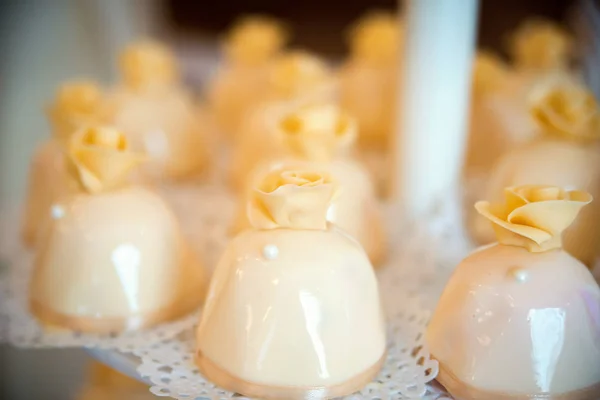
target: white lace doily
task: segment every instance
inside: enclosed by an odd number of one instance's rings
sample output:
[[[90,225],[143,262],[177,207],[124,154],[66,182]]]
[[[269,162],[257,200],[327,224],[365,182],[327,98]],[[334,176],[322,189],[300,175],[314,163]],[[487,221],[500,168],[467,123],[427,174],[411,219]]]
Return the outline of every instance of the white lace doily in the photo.
[[[384,366],[376,379],[355,394],[347,397],[349,399],[399,399],[422,398],[428,391],[427,383],[436,377],[438,370],[437,361],[431,360],[424,342],[424,331],[428,318],[428,313],[418,306],[416,299],[397,297],[398,302],[402,304],[402,310],[388,315],[388,355]],[[188,331],[176,338],[160,342],[146,349],[133,351],[142,360],[137,370],[141,376],[152,383],[151,392],[159,396],[167,396],[181,400],[201,398],[215,399],[226,399],[240,396],[223,390],[206,380],[198,371],[192,360],[195,350],[193,329]]]

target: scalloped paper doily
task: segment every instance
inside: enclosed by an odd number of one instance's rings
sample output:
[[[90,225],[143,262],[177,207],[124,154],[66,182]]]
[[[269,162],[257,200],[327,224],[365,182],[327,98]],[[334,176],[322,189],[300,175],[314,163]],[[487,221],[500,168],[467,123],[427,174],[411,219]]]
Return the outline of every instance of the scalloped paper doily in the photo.
[[[391,314],[388,309],[388,353],[386,361],[377,378],[358,392],[345,398],[353,399],[420,399],[432,390],[426,385],[437,376],[438,368],[437,362],[431,359],[424,343],[424,331],[430,314],[421,308],[415,298],[403,298],[395,297],[403,307],[394,307],[397,311]],[[151,392],[157,395],[183,400],[202,398],[211,399],[227,399],[240,396],[222,389],[207,381],[198,371],[193,361],[194,346],[194,330],[189,330],[180,336],[134,352],[142,361],[137,370],[141,376],[152,383]]]

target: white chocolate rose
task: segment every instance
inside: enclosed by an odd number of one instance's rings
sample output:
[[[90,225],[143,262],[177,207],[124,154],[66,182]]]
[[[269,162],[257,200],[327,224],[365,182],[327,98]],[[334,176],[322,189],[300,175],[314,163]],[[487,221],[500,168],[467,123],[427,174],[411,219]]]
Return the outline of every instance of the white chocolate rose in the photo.
[[[565,138],[580,140],[594,140],[600,138],[600,115],[597,101],[592,93],[584,87],[572,84],[570,85],[564,84],[553,87],[533,98],[530,111],[533,118],[544,132],[561,136]]]
[[[516,31],[512,41],[512,52],[517,67],[526,69],[541,70],[547,70],[560,69],[566,67],[573,49],[573,39],[563,28],[553,22],[542,20],[533,20],[525,23]]]
[[[179,77],[179,73],[175,58],[169,48],[158,42],[148,40],[131,44],[120,54],[120,66],[122,77],[127,86],[135,90],[144,89],[150,87],[159,87],[168,86],[175,83]]]
[[[289,169],[284,166],[273,170],[257,181],[257,184],[250,193],[250,199],[248,205],[248,217],[252,226],[257,229],[275,229],[279,228],[323,230],[327,228],[327,214],[335,189],[331,178],[328,174],[316,171],[297,170]]]
[[[587,205],[592,201],[592,197],[589,193],[582,191],[566,191],[556,186],[529,185],[505,188],[506,204],[492,204],[482,201],[476,203],[475,207],[478,212],[492,222],[498,241],[503,244],[523,247],[532,252],[541,252],[562,247],[561,234],[574,220],[583,206]]]
[[[346,151],[355,141],[357,134],[357,124],[355,120],[341,110],[337,105],[330,103],[317,103],[298,107],[283,113],[274,119],[275,136],[294,157],[312,161],[326,161]]]
[[[269,85],[272,92],[272,97],[283,100],[299,98],[318,90],[335,84],[335,79],[329,67],[318,57],[310,53],[303,51],[292,51],[278,57],[273,63],[269,72]]]
[[[374,12],[368,14],[357,23],[350,33],[350,39],[353,57],[366,62],[377,64],[384,64],[395,63],[398,56],[399,46],[401,39],[401,30],[399,29],[398,18],[396,14],[387,12]]]
[[[144,157],[130,151],[127,139],[123,133],[111,127],[92,127],[83,129],[72,136],[68,149],[70,160],[75,168],[79,181],[85,190],[91,193],[95,193],[111,189],[123,183],[130,170],[142,162]]]
[[[285,27],[278,21],[269,17],[263,16],[248,16],[237,22],[225,39],[224,50],[228,58],[234,62],[248,64],[258,64],[266,62],[278,53],[286,43],[288,38],[288,33]]]
[[[54,100],[52,104],[48,109],[48,116],[53,128],[53,132],[56,138],[61,142],[66,144],[70,136],[83,126],[93,125],[106,122],[109,118],[109,114],[104,95],[101,88],[96,83],[89,81],[74,81],[62,85],[57,92]]]

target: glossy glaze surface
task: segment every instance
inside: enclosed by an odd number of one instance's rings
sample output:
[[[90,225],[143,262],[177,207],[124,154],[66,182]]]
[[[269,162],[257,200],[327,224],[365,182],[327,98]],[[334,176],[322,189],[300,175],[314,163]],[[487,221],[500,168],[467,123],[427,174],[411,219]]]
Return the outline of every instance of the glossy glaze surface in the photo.
[[[543,185],[553,185],[569,189],[575,188],[588,191],[595,199],[600,199],[600,147],[596,144],[580,144],[570,141],[547,139],[540,139],[524,147],[514,150],[503,157],[493,172],[488,185],[488,195],[483,197],[493,201],[502,200],[504,187],[530,184]],[[587,265],[592,266],[600,253],[600,226],[597,222],[600,218],[600,202],[596,200],[582,210],[579,217],[565,233],[563,238],[564,248]],[[488,221],[473,214],[473,234],[480,243],[491,243],[495,237]]]
[[[456,379],[474,389],[490,392],[519,395],[561,394],[591,387],[600,383],[600,289],[585,266],[562,250],[555,250],[542,253],[531,253],[522,248],[502,245],[491,245],[475,251],[458,266],[444,291],[427,332],[427,339],[431,352]]]
[[[123,189],[94,195],[78,194],[58,206],[61,212],[53,219],[47,234],[37,250],[34,272],[30,289],[30,300],[47,308],[51,312],[74,318],[93,319],[126,319],[133,316],[142,318],[147,315],[161,314],[163,320],[179,314],[181,307],[189,310],[201,302],[205,281],[204,270],[193,258],[181,235],[176,219],[162,200],[155,194],[142,188],[130,187]]]
[[[233,240],[221,260],[213,277],[202,319],[197,332],[198,351],[224,371],[240,380],[267,386],[327,387],[348,381],[366,371],[378,362],[385,350],[384,318],[380,307],[377,283],[367,256],[356,241],[331,225],[328,230],[295,230],[279,229],[244,232]]]

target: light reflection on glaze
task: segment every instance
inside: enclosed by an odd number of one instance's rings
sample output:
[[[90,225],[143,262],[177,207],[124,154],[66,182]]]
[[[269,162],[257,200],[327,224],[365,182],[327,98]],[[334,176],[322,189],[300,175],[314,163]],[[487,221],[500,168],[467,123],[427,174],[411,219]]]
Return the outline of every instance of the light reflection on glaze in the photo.
[[[531,253],[514,246],[493,245],[474,252],[456,268],[443,293],[428,327],[426,340],[433,355],[442,365],[462,382],[487,393],[513,393],[531,396],[564,394],[600,384],[600,343],[597,326],[600,315],[600,291],[588,269],[565,251],[553,251],[542,253]],[[527,272],[527,279],[520,281],[514,278],[515,266]]]
[[[122,289],[128,303],[130,311],[135,313],[139,311],[139,280],[141,256],[139,249],[135,245],[129,244],[121,244],[113,252],[111,258],[113,265],[122,285]]]
[[[558,308],[548,308],[544,309],[533,309],[529,311],[528,316],[532,345],[531,354],[532,364],[534,371],[534,376],[538,387],[541,392],[549,392],[554,377],[557,364],[563,348],[565,336],[565,310]]]
[[[319,327],[322,319],[321,312],[321,306],[318,299],[313,296],[310,292],[304,291],[299,292],[299,299],[304,311],[305,323],[306,329],[312,341],[313,347],[319,361],[320,370],[319,375],[320,377],[325,379],[330,377],[327,364],[324,346],[322,340],[321,342]]]

